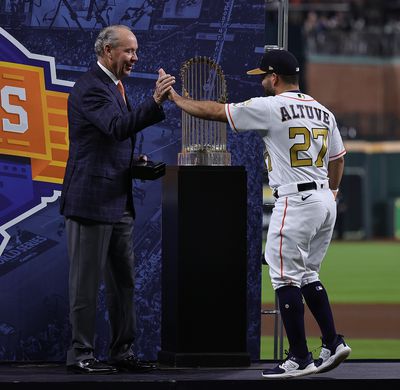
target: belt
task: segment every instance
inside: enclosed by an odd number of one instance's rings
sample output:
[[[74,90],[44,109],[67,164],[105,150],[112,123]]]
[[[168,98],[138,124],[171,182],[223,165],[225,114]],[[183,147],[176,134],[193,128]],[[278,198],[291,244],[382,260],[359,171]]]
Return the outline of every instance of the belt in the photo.
[[[329,188],[329,180],[320,180],[316,181],[301,183],[293,183],[281,186],[273,190],[273,195],[275,198],[279,198],[279,196],[294,194],[300,192],[312,190],[327,189]]]
[[[315,190],[317,189],[317,185],[316,182],[312,181],[314,182],[301,183],[297,184],[297,188],[299,192],[311,190]]]

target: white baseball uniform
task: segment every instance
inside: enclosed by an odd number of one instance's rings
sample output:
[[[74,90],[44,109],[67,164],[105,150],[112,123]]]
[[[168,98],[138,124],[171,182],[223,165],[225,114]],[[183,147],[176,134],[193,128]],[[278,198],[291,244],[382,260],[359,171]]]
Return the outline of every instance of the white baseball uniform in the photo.
[[[336,218],[336,204],[333,194],[329,189],[328,162],[343,156],[346,152],[333,114],[311,97],[298,91],[289,91],[276,96],[253,98],[245,102],[226,104],[225,109],[231,128],[236,131],[255,130],[262,132],[267,154],[266,162],[268,169],[269,184],[278,197],[270,220],[265,251],[265,257],[270,269],[270,276],[274,290],[286,285],[302,286],[319,280],[320,266],[330,242]]]

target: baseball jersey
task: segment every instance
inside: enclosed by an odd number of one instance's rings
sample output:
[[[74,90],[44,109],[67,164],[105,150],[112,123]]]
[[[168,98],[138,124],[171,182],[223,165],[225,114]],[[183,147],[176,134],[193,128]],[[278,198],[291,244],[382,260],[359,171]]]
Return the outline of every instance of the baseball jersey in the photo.
[[[338,158],[346,153],[340,133],[338,129],[334,115],[326,108],[311,97],[298,91],[290,91],[274,96],[253,98],[244,102],[225,104],[225,110],[230,126],[234,131],[256,130],[261,132],[266,148],[266,162],[268,169],[269,184],[273,189],[286,184],[297,182],[307,182],[315,180],[326,180],[328,175],[328,162]]]

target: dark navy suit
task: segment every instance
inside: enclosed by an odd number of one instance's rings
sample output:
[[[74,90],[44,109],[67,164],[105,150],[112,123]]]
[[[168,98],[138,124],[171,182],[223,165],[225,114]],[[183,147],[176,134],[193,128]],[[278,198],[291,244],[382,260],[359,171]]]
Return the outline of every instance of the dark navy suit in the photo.
[[[140,104],[135,103],[130,112],[115,84],[96,64],[93,69],[81,77],[76,83],[70,94],[68,101],[69,141],[69,155],[61,198],[61,213],[67,217],[75,216],[105,222],[116,222],[121,218],[126,206],[131,200],[126,198],[131,194],[132,182],[130,173],[132,166],[132,153],[137,132],[164,119],[163,110],[151,98]]]
[[[118,361],[130,355],[135,333],[133,254],[132,238],[134,214],[131,173],[135,138],[137,132],[165,118],[163,110],[152,98],[140,103],[135,102],[133,107],[125,103],[113,80],[97,64],[75,83],[68,100],[69,142],[69,154],[60,203],[60,211],[66,218],[67,243],[70,260],[69,292],[70,306],[70,320],[72,327],[72,344],[67,356],[67,366],[83,360],[93,357],[97,295],[100,281],[103,276],[106,288],[111,334],[109,357],[111,361]]]

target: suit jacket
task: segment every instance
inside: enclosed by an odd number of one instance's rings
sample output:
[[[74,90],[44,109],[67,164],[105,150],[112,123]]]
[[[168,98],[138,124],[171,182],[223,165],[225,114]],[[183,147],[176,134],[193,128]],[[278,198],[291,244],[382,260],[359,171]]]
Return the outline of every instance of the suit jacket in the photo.
[[[108,223],[116,222],[121,218],[127,206],[133,209],[131,172],[133,161],[133,151],[137,132],[166,118],[162,108],[156,104],[152,97],[131,109],[129,105],[125,103],[115,84],[105,72],[96,64],[76,82],[68,98],[69,144],[69,157],[67,163],[60,203],[60,213],[67,217],[75,217]]]

